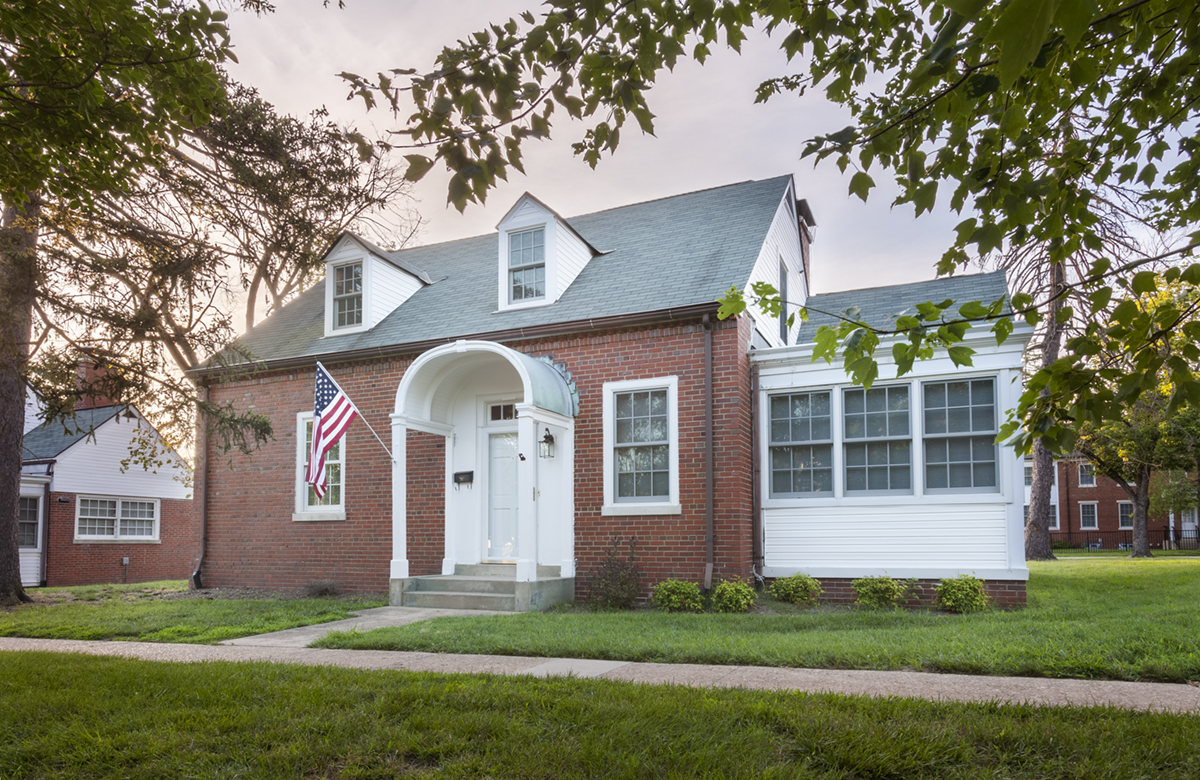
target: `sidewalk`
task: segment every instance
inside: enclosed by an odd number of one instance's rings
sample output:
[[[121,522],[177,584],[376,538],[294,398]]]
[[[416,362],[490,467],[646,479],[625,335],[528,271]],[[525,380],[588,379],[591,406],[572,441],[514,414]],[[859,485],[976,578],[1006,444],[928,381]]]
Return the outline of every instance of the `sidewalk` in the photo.
[[[839,693],[852,695],[891,696],[969,702],[1028,703],[1038,705],[1112,706],[1134,710],[1200,713],[1200,687],[1184,684],[972,676],[904,671],[837,670],[686,664],[662,664],[578,659],[446,654],[415,652],[311,649],[304,646],[328,631],[396,625],[441,616],[444,611],[401,607],[386,607],[364,611],[356,618],[229,641],[223,646],[8,638],[0,637],[0,651],[36,651],[71,652],[173,662],[230,661],[262,661],[375,670],[450,673],[477,673],[539,677],[566,676],[700,687]]]

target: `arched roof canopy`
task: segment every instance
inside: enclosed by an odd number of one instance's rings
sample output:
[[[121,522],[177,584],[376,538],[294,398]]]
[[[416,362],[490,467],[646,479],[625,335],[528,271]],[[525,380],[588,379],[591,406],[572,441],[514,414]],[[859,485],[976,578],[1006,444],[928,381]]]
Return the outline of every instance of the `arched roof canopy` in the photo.
[[[520,376],[523,391],[523,402],[566,417],[573,417],[573,403],[570,390],[562,374],[548,363],[525,355],[495,342],[481,341],[457,341],[428,351],[419,356],[404,374],[397,393],[395,410],[397,414],[412,420],[449,424],[451,400],[463,381],[475,371],[504,361]]]

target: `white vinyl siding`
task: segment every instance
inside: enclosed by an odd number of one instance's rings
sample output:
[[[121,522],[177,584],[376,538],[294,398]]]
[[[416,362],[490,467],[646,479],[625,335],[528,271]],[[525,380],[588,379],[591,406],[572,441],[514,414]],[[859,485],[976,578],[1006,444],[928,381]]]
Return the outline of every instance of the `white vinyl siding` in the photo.
[[[80,540],[121,540],[152,541],[158,538],[159,509],[161,504],[156,500],[81,496],[77,499],[75,539]]]
[[[117,491],[124,496],[163,499],[191,499],[190,473],[185,464],[170,451],[160,456],[163,463],[147,469],[135,462],[123,469],[122,462],[131,459],[130,446],[139,442],[138,436],[148,433],[149,424],[141,418],[129,419],[122,414],[96,427],[91,435],[80,440],[59,456],[55,467],[54,490],[60,492],[93,495],[110,495]],[[162,445],[156,434],[152,434],[157,442]]]

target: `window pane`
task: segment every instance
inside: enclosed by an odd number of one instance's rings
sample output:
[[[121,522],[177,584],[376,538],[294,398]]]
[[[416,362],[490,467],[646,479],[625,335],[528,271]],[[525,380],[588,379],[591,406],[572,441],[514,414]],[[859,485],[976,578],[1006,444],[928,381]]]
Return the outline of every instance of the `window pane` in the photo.
[[[944,408],[925,411],[925,429],[927,434],[940,434],[946,432],[946,416]]]
[[[886,411],[888,407],[887,400],[887,390],[879,388],[874,388],[866,392],[866,412],[879,412]]]
[[[970,406],[970,395],[968,382],[951,382],[947,384],[947,405],[953,407]]]
[[[18,548],[38,548],[37,534],[38,524],[38,498],[21,497],[19,501],[18,514]]]
[[[790,441],[790,425],[786,418],[782,420],[772,420],[771,427],[771,442],[786,442]]]
[[[996,484],[996,472],[995,463],[976,463],[973,468],[974,484],[975,487],[994,487]]]
[[[859,390],[846,391],[844,398],[845,406],[845,411],[849,414],[860,413],[864,411],[864,406],[863,391]]]
[[[846,464],[850,466],[858,466],[866,464],[866,444],[847,444],[845,447]]]
[[[982,404],[994,404],[994,389],[992,380],[979,380],[972,382],[972,403],[977,405]]]
[[[823,417],[814,417],[811,422],[811,436],[813,441],[827,440],[831,438],[831,429],[829,416]]]
[[[866,490],[866,468],[848,468],[846,476],[846,489],[849,491],[857,491]]]
[[[948,488],[948,480],[947,467],[943,465],[926,465],[926,487],[932,489]]]
[[[896,490],[911,489],[911,467],[907,466],[893,466],[891,469],[891,489]]]

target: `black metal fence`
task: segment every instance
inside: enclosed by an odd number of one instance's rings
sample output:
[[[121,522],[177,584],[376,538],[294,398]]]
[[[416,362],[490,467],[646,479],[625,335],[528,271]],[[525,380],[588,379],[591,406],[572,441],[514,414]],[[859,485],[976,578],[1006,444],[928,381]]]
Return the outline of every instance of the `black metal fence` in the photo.
[[[1132,530],[1113,531],[1051,531],[1051,540],[1053,548],[1064,549],[1072,548],[1098,550],[1132,550]],[[1167,549],[1200,550],[1200,536],[1195,529],[1175,529],[1173,536],[1167,528],[1148,529],[1150,549]]]

